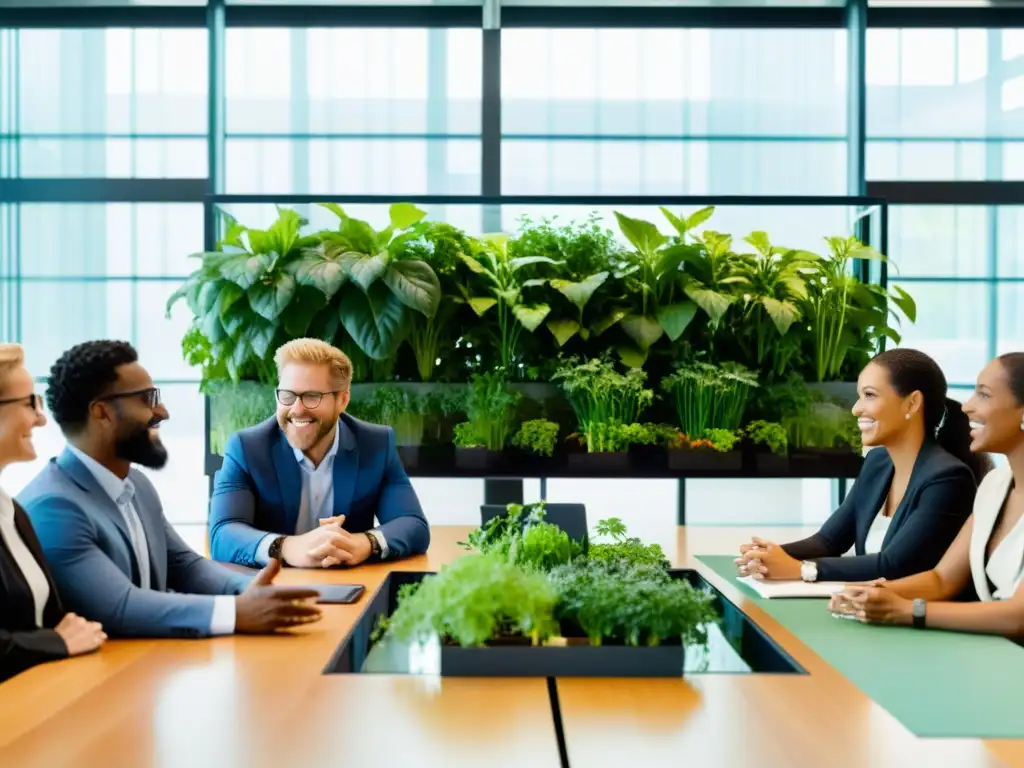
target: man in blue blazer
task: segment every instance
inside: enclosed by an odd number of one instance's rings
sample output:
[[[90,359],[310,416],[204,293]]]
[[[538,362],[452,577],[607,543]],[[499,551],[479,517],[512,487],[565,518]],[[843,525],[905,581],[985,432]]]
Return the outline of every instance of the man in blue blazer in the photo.
[[[160,469],[169,455],[159,437],[159,424],[170,417],[157,389],[129,344],[113,341],[95,341],[76,346],[64,354],[51,369],[46,397],[52,414],[69,441],[64,453],[49,462],[17,498],[28,514],[51,569],[59,593],[67,609],[100,622],[110,636],[197,637],[244,632],[260,633],[317,620],[321,610],[304,602],[318,595],[314,590],[270,587],[279,563],[266,569],[254,578],[210,561],[189,548],[164,517],[160,500],[150,480],[132,464]]]
[[[429,528],[417,497],[397,453],[392,428],[363,422],[344,413],[350,399],[351,362],[340,350],[320,340],[304,338],[285,343],[274,355],[279,377],[276,414],[264,422],[229,437],[221,469],[216,473],[210,513],[211,552],[213,559],[251,566],[263,565],[275,557],[294,567],[353,566],[370,559],[392,558],[425,552],[430,541]]]

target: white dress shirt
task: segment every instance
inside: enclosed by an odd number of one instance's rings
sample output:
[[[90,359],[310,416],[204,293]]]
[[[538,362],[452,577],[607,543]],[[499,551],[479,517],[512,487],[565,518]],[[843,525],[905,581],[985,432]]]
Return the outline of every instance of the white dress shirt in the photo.
[[[885,516],[885,502],[873,521],[870,527],[865,540],[865,554],[873,554],[881,552],[882,544],[891,525],[892,520],[892,516]]]
[[[300,450],[293,447],[293,454],[301,469],[302,483],[300,505],[294,535],[302,535],[319,527],[319,520],[334,516],[334,500],[333,469],[339,446],[342,426],[340,420],[335,430],[335,437],[330,449],[318,466],[314,466],[311,460]],[[265,565],[269,560],[269,547],[280,534],[269,534],[261,540],[257,550],[257,562]],[[388,546],[384,536],[378,529],[368,531],[377,541],[381,549],[381,559],[388,555]]]
[[[15,527],[15,510],[13,500],[0,488],[0,535],[29,586],[34,601],[36,626],[42,629],[44,609],[50,596],[50,588],[44,572]]]
[[[140,588],[151,589],[151,573],[150,550],[144,528],[134,502],[135,488],[130,479],[121,479],[91,457],[70,444],[68,448],[83,464],[90,472],[100,486],[115,503],[121,514],[127,527],[140,576]],[[219,595],[214,597],[214,608],[211,619],[210,631],[212,635],[225,635],[234,633],[235,625],[235,597],[231,595]]]

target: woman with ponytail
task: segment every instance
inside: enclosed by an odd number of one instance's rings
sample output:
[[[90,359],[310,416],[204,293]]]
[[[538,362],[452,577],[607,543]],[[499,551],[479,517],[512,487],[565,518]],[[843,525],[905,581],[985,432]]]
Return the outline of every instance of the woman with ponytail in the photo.
[[[979,487],[971,516],[936,567],[909,577],[870,586],[851,586],[831,600],[831,609],[867,622],[899,624],[975,633],[997,634],[1020,640],[1024,635],[1024,527],[1024,353],[1009,353],[996,358],[979,374],[974,395],[963,406],[964,417],[970,420],[971,451],[1005,455],[1007,464],[989,472]],[[978,599],[975,603],[955,601],[972,585]]]
[[[918,350],[899,348],[880,353],[861,372],[858,382],[858,399],[852,410],[858,421],[864,446],[870,448],[855,484],[841,505],[814,536],[782,546],[756,538],[742,547],[737,563],[740,574],[762,579],[802,579],[806,581],[862,582],[881,578],[896,579],[934,567],[956,536],[969,515],[981,477],[987,472],[988,463],[971,453],[970,426],[958,403],[947,398],[947,381],[936,361]],[[845,556],[853,548],[855,555]]]

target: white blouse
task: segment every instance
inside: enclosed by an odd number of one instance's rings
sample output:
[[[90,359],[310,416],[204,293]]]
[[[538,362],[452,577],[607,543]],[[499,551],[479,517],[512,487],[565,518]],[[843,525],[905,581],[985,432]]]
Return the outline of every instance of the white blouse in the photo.
[[[988,601],[1008,599],[1013,595],[1024,577],[1024,515],[1012,528],[994,550],[986,563],[986,551],[998,517],[1005,503],[1013,478],[1010,467],[1004,466],[990,471],[983,480],[978,489],[973,509],[973,527],[970,548],[970,561],[972,577],[979,600]],[[995,589],[990,589],[989,581]]]
[[[892,517],[885,515],[885,502],[874,519],[865,539],[865,554],[874,554],[881,551],[883,542],[892,522]]]
[[[43,571],[15,527],[15,511],[13,501],[0,489],[0,535],[29,586],[34,599],[36,626],[42,628],[44,610],[50,595],[50,586]]]

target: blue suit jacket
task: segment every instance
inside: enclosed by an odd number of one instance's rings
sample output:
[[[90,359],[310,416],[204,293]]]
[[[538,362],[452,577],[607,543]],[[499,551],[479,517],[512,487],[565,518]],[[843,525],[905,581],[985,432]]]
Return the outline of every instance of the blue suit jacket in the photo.
[[[877,578],[895,579],[923,572],[934,568],[971,514],[978,485],[969,467],[933,442],[925,442],[919,452],[904,496],[894,513],[879,553],[865,554],[865,544],[868,533],[889,492],[894,475],[894,466],[887,450],[880,446],[869,451],[854,485],[843,502],[817,533],[807,539],[783,545],[783,550],[795,559],[816,561],[820,581],[865,581]],[[853,546],[856,556],[843,556]]]
[[[210,512],[211,555],[214,559],[256,567],[256,554],[260,542],[267,533],[294,535],[303,491],[301,469],[275,416],[259,424],[232,435],[227,441],[222,468],[216,473]],[[430,542],[429,526],[397,452],[392,428],[368,423],[343,414],[339,421],[339,444],[333,467],[334,516],[345,515],[344,530],[361,533],[373,527],[375,515],[389,547],[389,558],[425,552]]]
[[[252,577],[236,573],[199,555],[184,542],[164,517],[160,500],[150,480],[134,467],[128,475],[136,490],[134,501],[147,539],[151,569],[149,589],[142,589],[138,564],[132,548],[130,534],[119,508],[80,460],[67,449],[57,459],[52,459],[17,497],[29,517],[50,567],[65,609],[102,623],[109,636],[160,637],[197,637],[209,635],[215,595],[239,594]]]

